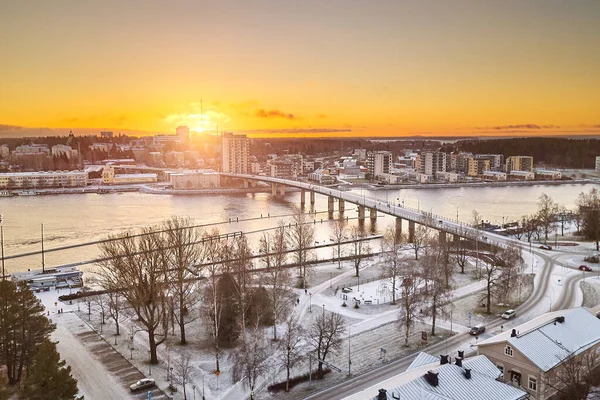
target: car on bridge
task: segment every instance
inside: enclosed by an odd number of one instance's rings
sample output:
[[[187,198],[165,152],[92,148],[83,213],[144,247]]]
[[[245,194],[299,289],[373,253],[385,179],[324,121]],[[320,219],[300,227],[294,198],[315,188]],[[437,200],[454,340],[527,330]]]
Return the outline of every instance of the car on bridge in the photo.
[[[582,271],[588,272],[592,272],[592,268],[586,265],[580,265],[578,269]]]

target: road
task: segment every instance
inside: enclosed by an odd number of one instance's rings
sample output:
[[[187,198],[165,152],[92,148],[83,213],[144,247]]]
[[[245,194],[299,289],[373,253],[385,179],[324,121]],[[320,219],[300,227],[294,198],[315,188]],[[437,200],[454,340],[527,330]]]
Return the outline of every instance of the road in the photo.
[[[533,317],[532,313],[539,313],[536,309],[547,295],[554,270],[557,266],[576,270],[576,267],[568,267],[557,263],[557,259],[575,253],[559,254],[554,254],[536,249],[532,251],[535,255],[543,260],[544,264],[536,280],[532,294],[522,305],[516,308],[518,317],[508,321],[498,318],[491,322],[486,324],[488,334],[482,337],[493,336],[488,333],[501,328],[505,330],[520,325]],[[378,382],[382,382],[404,371],[418,354],[415,353],[352,378],[311,395],[305,398],[312,400],[332,400],[346,397],[372,386]],[[474,338],[467,333],[462,332],[447,340],[430,346],[422,350],[430,354],[455,354],[459,350],[465,350],[465,356],[475,355],[476,351],[474,344]],[[577,295],[577,289],[579,282],[583,279],[583,275],[575,274],[567,277],[563,283],[564,287],[559,296],[553,304],[552,310],[573,308]]]

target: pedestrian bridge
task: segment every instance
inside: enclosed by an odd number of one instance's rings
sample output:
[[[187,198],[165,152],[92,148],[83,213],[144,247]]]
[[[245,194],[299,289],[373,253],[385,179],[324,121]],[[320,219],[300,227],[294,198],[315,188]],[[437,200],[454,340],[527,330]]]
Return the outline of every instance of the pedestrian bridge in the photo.
[[[512,240],[506,237],[485,231],[481,231],[467,224],[421,210],[416,209],[362,196],[337,189],[323,186],[314,183],[259,175],[219,172],[220,176],[244,180],[247,187],[249,181],[258,181],[270,183],[273,195],[281,195],[285,193],[285,187],[292,187],[301,189],[301,206],[305,205],[307,191],[310,195],[310,203],[314,205],[315,193],[323,195],[328,197],[328,211],[332,215],[335,209],[335,201],[337,200],[340,213],[344,212],[346,202],[358,205],[359,221],[364,221],[366,208],[370,211],[370,218],[374,220],[379,212],[396,217],[396,231],[402,233],[402,220],[408,220],[408,238],[410,243],[414,237],[414,227],[416,223],[440,231],[440,240],[445,240],[446,233],[461,237],[487,242],[491,241],[505,243]]]

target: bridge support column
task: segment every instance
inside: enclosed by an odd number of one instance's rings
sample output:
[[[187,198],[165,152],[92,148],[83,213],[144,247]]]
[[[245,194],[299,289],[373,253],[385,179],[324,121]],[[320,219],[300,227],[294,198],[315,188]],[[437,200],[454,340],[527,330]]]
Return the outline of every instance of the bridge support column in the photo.
[[[371,208],[370,211],[370,218],[373,222],[374,221],[377,219],[377,210],[375,208]]]
[[[402,218],[400,217],[396,217],[395,224],[395,239],[396,243],[399,243],[401,239],[402,233]]]
[[[279,196],[283,197],[284,195],[285,197],[286,187],[285,185],[279,185]]]
[[[344,200],[340,199],[338,201],[339,212],[342,213],[345,211],[345,204]]]
[[[304,207],[305,205],[305,190],[303,189],[301,189],[300,199],[300,203],[301,207]]]
[[[249,181],[246,179],[243,180],[244,186],[244,188],[247,189],[249,188]]]
[[[272,192],[272,196],[277,196],[278,185],[274,183],[272,183],[271,186]]]
[[[330,196],[328,196],[328,212],[329,214],[333,214],[334,210],[334,197]]]
[[[311,191],[310,194],[310,204],[313,205],[315,204],[315,192]]]
[[[445,243],[446,241],[446,232],[444,231],[439,231],[438,236],[439,242],[441,243]]]
[[[409,220],[409,229],[408,242],[410,243],[414,243],[415,227],[415,222]]]
[[[360,221],[364,222],[365,216],[365,206],[359,205],[358,206],[358,217],[359,221]]]

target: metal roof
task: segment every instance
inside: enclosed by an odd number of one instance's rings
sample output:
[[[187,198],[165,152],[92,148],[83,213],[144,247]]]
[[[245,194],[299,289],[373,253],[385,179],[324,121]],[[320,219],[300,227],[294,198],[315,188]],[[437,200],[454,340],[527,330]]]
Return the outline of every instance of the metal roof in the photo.
[[[534,329],[521,333],[515,337],[509,337],[508,343],[530,360],[543,371],[548,371],[560,363],[569,356],[578,354],[600,342],[600,320],[584,308],[580,307],[563,312],[564,322],[558,322],[554,319]]]
[[[407,369],[407,371],[410,370],[418,368],[424,365],[429,364],[435,363],[439,361],[439,358],[424,352],[420,352],[417,356],[411,363]]]
[[[437,357],[429,356],[436,359],[436,364],[426,364],[407,372],[409,381],[387,392],[387,399],[391,400],[399,398],[403,400],[479,400],[483,399],[492,400],[517,400],[527,398],[527,393],[522,390],[496,380],[500,376],[500,372],[494,364],[484,356],[478,356],[463,361],[463,368],[453,364],[438,365]],[[435,370],[438,374],[438,386],[433,386],[424,378],[428,370]],[[464,374],[465,368],[471,368],[471,378],[467,379]],[[421,357],[422,352],[417,358],[425,359],[425,355]]]

